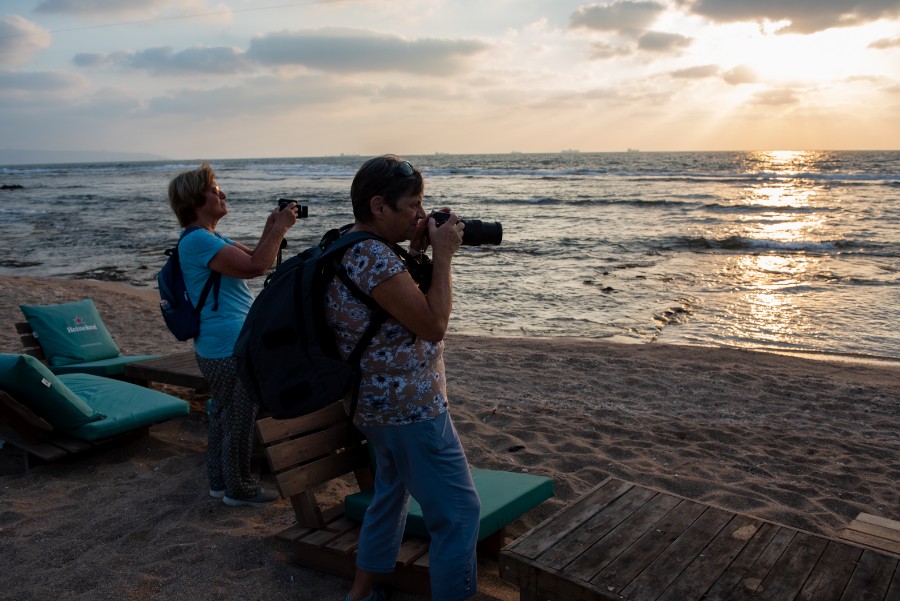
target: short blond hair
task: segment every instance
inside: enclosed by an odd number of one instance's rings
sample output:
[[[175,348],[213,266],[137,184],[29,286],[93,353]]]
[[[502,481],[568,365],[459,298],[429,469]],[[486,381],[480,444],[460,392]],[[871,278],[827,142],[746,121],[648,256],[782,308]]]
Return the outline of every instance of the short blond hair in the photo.
[[[181,226],[186,227],[197,219],[197,214],[196,210],[205,204],[206,193],[215,177],[215,173],[208,162],[204,162],[199,168],[183,172],[173,178],[169,184],[168,191],[169,203]]]

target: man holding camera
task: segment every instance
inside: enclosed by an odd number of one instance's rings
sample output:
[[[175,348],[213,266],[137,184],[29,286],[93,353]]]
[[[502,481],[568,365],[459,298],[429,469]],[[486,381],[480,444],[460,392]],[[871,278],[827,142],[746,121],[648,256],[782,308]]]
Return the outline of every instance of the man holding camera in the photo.
[[[420,503],[430,536],[430,575],[432,598],[438,601],[460,601],[476,594],[476,556],[480,503],[469,471],[468,462],[449,414],[442,351],[452,306],[451,260],[461,244],[465,225],[453,214],[440,227],[422,208],[424,185],[421,173],[408,162],[392,154],[368,160],[356,173],[350,190],[355,220],[353,230],[374,233],[380,238],[361,241],[344,253],[342,265],[351,281],[389,314],[360,360],[361,380],[353,423],[365,434],[376,458],[375,491],[360,532],[356,578],[346,601],[381,601],[384,593],[373,585],[376,574],[392,572],[399,552],[410,494]],[[326,292],[326,317],[343,357],[348,357],[372,317],[373,310],[356,298],[339,278],[334,278]],[[430,283],[418,282],[412,277],[430,266]],[[409,259],[404,259],[396,244],[410,239]],[[430,262],[424,254],[430,244],[433,253]]]
[[[170,182],[168,193],[170,205],[183,228],[178,247],[182,272],[191,302],[196,307],[205,284],[213,271],[222,275],[218,289],[211,292],[201,311],[200,334],[193,341],[198,365],[212,391],[208,413],[207,470],[211,496],[230,506],[258,506],[270,503],[278,498],[275,493],[262,488],[250,471],[255,419],[259,407],[250,397],[237,375],[233,353],[234,345],[254,298],[245,280],[265,274],[273,264],[285,234],[295,224],[297,217],[296,203],[277,208],[270,215],[257,245],[253,249],[220,235],[216,230],[219,220],[228,214],[226,196],[216,183],[214,170],[205,162],[199,168],[181,173]]]

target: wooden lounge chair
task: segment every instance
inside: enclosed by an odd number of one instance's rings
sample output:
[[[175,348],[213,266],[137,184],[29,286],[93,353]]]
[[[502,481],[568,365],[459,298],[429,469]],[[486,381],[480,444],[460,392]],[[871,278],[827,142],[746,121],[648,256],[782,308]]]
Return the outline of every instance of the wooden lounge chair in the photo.
[[[67,456],[147,434],[150,425],[189,413],[189,403],[166,394],[123,381],[90,374],[74,373],[57,376],[32,356],[0,354],[0,439],[23,452],[25,471],[37,460],[54,461]]]
[[[105,359],[59,366],[50,365],[45,351],[28,322],[16,322],[15,328],[23,347],[25,353],[36,358],[49,367],[54,374],[79,373],[90,373],[96,375],[121,379],[127,379],[124,374],[125,367],[130,363],[152,359],[159,355],[121,355]]]
[[[90,373],[103,376],[121,377],[127,363],[153,358],[150,356],[124,356],[105,325],[92,299],[45,305],[19,305],[26,321],[15,325],[27,353],[46,363],[54,373]]]
[[[276,420],[270,417],[257,420],[257,429],[265,454],[282,496],[291,500],[296,516],[296,523],[275,536],[292,547],[294,559],[298,564],[349,579],[353,579],[361,518],[367,506],[374,480],[366,441],[356,429],[349,426],[341,401],[312,414],[291,420]],[[547,477],[487,470],[473,470],[473,478],[482,501],[479,552],[497,555],[504,542],[504,527],[553,495],[553,482]],[[405,537],[394,573],[381,577],[383,583],[414,594],[429,594],[428,568],[429,562],[427,533],[416,503],[411,504]],[[316,488],[321,484],[350,474],[354,476],[360,492],[331,507],[322,507],[316,499]]]

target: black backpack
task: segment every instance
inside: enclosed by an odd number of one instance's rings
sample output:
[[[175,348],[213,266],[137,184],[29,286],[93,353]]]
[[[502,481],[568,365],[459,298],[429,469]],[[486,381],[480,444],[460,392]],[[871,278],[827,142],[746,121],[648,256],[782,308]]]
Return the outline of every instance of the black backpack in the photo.
[[[163,252],[168,258],[157,276],[160,299],[160,309],[166,325],[178,340],[185,341],[197,337],[200,332],[200,314],[211,289],[213,290],[214,311],[218,309],[218,296],[221,280],[221,273],[212,271],[204,286],[196,308],[192,304],[188,295],[180,263],[177,245]],[[192,226],[185,229],[178,242],[193,231],[201,228],[197,226]]]
[[[351,418],[355,407],[359,385],[359,362],[362,354],[389,315],[353,283],[339,262],[346,250],[360,241],[380,238],[374,234],[365,232],[344,233],[350,226],[329,231],[318,244],[283,262],[268,277],[263,288],[252,304],[236,342],[233,353],[239,377],[252,397],[277,419],[289,419],[310,413],[341,399],[353,387]],[[343,361],[325,318],[324,299],[327,286],[335,276],[339,277],[353,294],[373,311],[368,327],[348,359]],[[406,253],[393,245],[389,245],[402,256]]]

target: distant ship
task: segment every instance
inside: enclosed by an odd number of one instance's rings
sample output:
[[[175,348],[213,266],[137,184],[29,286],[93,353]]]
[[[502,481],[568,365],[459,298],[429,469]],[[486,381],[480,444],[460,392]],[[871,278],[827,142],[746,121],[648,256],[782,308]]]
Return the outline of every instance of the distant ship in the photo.
[[[565,149],[560,151],[560,154],[579,154],[581,150],[575,149]]]
[[[628,148],[627,151],[629,153],[636,153],[640,152],[639,149],[633,148]]]

